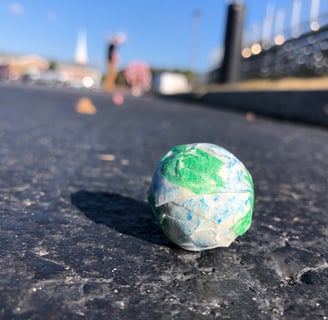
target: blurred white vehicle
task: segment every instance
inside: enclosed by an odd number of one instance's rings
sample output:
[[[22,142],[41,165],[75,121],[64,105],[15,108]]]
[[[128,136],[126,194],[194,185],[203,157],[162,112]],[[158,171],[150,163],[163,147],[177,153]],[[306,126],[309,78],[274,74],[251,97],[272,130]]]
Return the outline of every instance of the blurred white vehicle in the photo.
[[[191,89],[190,85],[186,76],[182,74],[167,72],[163,72],[163,73],[156,75],[153,80],[152,86],[152,90],[157,93],[166,94],[173,94],[189,92]]]

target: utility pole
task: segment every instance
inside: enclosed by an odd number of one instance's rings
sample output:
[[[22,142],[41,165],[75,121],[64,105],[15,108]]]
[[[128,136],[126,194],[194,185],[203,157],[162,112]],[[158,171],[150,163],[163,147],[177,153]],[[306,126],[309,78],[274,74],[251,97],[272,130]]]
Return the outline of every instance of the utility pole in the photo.
[[[317,31],[320,27],[318,20],[320,7],[320,0],[312,0],[311,4],[310,17],[310,26],[312,31]]]
[[[191,47],[190,66],[190,70],[192,74],[191,77],[191,86],[194,87],[195,83],[195,79],[196,59],[198,46],[199,36],[199,29],[200,23],[201,11],[197,8],[193,13],[193,20],[192,41]]]
[[[302,0],[294,0],[293,4],[291,20],[292,38],[293,37],[295,38],[299,36],[300,32],[300,18],[301,14]]]

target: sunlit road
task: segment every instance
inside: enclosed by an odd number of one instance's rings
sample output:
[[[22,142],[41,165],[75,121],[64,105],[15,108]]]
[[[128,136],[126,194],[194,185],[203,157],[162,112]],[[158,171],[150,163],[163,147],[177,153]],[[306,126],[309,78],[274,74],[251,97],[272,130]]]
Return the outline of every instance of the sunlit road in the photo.
[[[200,105],[162,99],[149,96],[140,98],[127,97],[121,106],[113,104],[112,97],[103,93],[6,85],[0,86],[0,319],[224,319],[295,319],[328,317],[327,211],[328,207],[328,133],[326,129],[256,117],[247,119],[243,113],[230,112]],[[178,248],[168,242],[154,223],[151,211],[145,200],[147,191],[156,163],[172,146],[192,142],[211,142],[227,148],[246,164],[254,179],[256,195],[254,219],[251,229],[228,248],[220,248],[201,253],[191,253]],[[88,114],[77,112],[76,106],[83,96],[94,109]]]

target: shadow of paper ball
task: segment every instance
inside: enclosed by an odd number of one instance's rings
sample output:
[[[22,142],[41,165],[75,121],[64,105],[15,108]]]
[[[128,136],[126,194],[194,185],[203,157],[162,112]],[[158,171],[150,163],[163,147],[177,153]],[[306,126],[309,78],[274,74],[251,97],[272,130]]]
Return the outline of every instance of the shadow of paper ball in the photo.
[[[155,222],[153,213],[148,203],[117,194],[102,192],[93,192],[82,190],[71,195],[71,202],[92,221],[103,224],[123,234],[141,239],[151,243],[169,246],[174,246],[163,234],[159,226]]]

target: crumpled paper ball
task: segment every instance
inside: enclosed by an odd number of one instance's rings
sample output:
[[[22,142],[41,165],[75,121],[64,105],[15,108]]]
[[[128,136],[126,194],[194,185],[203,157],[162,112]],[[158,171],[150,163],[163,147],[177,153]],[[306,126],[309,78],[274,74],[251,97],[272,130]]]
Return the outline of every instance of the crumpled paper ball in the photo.
[[[234,155],[223,148],[213,144],[205,143],[197,143],[177,146],[173,147],[159,162],[155,171],[148,193],[148,200],[154,212],[156,219],[165,235],[173,242],[184,249],[191,251],[200,251],[217,247],[227,247],[233,242],[235,238],[245,233],[251,225],[254,200],[254,191],[252,177],[241,161],[237,159]]]

